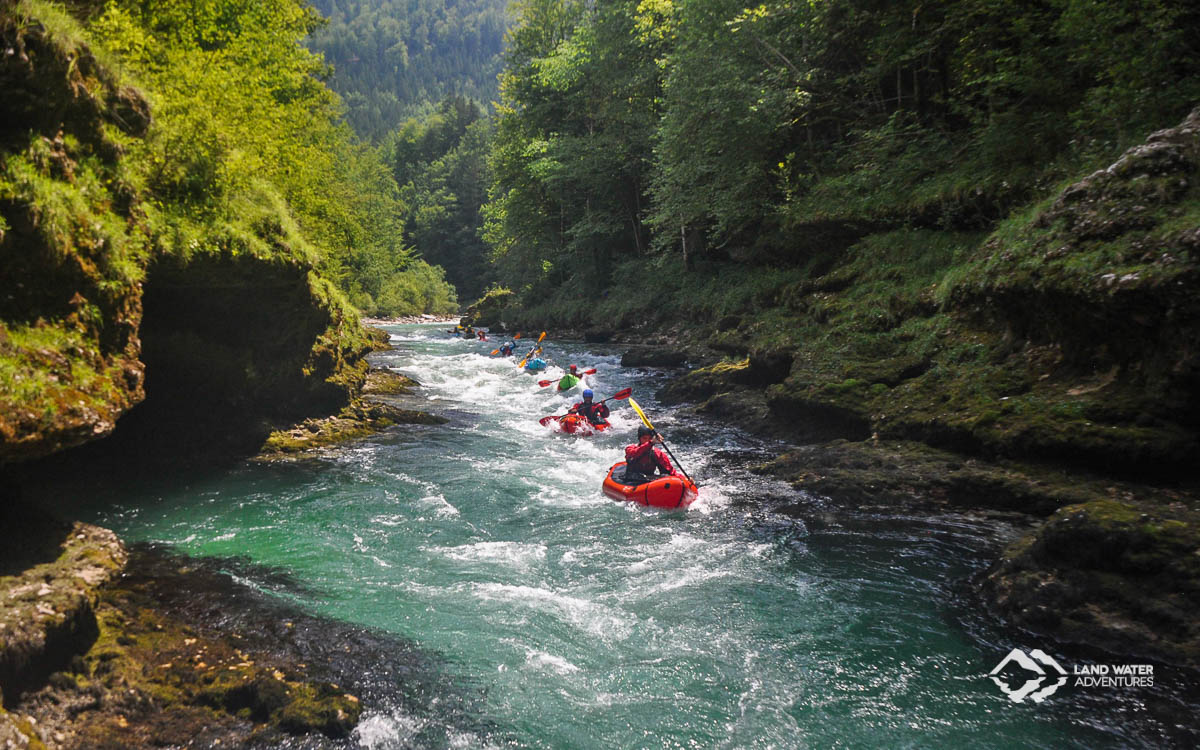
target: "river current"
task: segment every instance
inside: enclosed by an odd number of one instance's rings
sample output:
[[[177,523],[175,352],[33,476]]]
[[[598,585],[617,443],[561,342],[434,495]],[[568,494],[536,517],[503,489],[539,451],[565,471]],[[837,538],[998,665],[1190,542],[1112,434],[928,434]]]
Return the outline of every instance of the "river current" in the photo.
[[[427,655],[421,681],[445,687],[415,696],[402,683],[373,695],[350,745],[364,748],[437,747],[622,748],[1113,747],[1182,745],[1196,741],[1194,686],[1180,672],[1158,666],[1155,688],[1082,688],[1068,684],[1041,702],[1010,700],[987,674],[1013,648],[1044,648],[1066,666],[1100,660],[1066,655],[998,627],[971,595],[967,582],[1014,530],[981,515],[909,516],[847,511],[747,470],[780,450],[775,444],[659,406],[653,395],[667,374],[620,367],[618,353],[596,345],[546,343],[551,373],[533,377],[488,352],[498,344],[450,339],[442,325],[391,326],[394,351],[374,355],[373,362],[419,380],[422,400],[406,404],[448,417],[448,425],[401,427],[296,464],[254,464],[97,491],[75,513],[137,542],[154,542],[195,557],[252,563],[228,566],[240,583],[317,615],[397,636]],[[579,394],[559,395],[535,382],[570,363],[599,370],[588,381],[600,399],[627,385],[703,490],[688,512],[662,513],[609,500],[599,490],[603,474],[632,439],[638,420],[626,403],[612,401],[614,430],[587,439],[550,432],[536,417],[563,412]],[[787,497],[790,512],[773,511]]]

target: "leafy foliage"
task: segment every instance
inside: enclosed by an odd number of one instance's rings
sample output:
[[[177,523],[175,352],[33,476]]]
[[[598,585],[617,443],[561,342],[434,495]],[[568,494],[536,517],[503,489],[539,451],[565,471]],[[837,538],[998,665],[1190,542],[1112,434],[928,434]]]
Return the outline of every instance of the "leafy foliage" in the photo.
[[[563,0],[518,2],[503,74],[485,235],[496,251],[499,279],[535,300],[576,285],[604,289],[614,263],[649,253],[680,253],[686,268],[703,259],[790,266],[804,265],[824,245],[850,246],[869,228],[911,226],[974,231],[987,228],[1071,175],[1111,158],[1150,130],[1179,120],[1200,96],[1200,10],[1160,0],[1100,4],[1091,0],[923,2],[769,0],[754,7],[726,0],[621,0],[585,5]]]
[[[391,164],[405,205],[405,241],[422,253],[424,258],[446,269],[448,279],[464,298],[473,299],[481,294],[490,275],[489,250],[479,235],[482,224],[480,207],[484,201],[490,176],[487,167],[487,147],[490,142],[492,124],[473,103],[461,97],[453,97],[443,101],[436,111],[419,118],[411,118],[385,140],[382,149],[385,161]]]
[[[359,144],[341,120],[340,101],[319,79],[325,69],[321,59],[299,45],[321,22],[313,9],[294,0],[269,0],[251,5],[228,0],[167,1],[154,3],[110,2],[91,24],[90,31],[148,86],[157,119],[149,137],[132,145],[133,180],[153,199],[145,209],[162,250],[175,253],[222,251],[286,254],[304,258],[338,281],[353,303],[372,314],[403,314],[456,308],[452,287],[402,245],[403,207],[393,177],[373,150]]]

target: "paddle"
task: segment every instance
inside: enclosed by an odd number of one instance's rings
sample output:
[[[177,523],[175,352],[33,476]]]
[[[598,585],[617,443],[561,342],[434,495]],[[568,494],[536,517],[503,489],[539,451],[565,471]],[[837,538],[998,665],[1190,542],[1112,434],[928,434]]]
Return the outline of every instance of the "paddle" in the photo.
[[[597,402],[601,404],[611,400],[623,400],[631,397],[632,387],[626,387],[609,397]],[[551,420],[559,420],[563,417],[568,416],[571,412],[561,415],[550,415],[539,419],[539,423],[543,426],[548,425]]]
[[[550,380],[542,380],[537,382],[540,387],[545,387],[556,381]],[[580,375],[589,375],[594,374],[598,371],[594,368],[592,368],[581,372]]]
[[[522,333],[518,332],[513,337],[513,341],[520,339]],[[500,352],[499,348],[493,350],[490,354],[490,356],[494,356]]]
[[[548,332],[543,331],[538,338],[535,346],[518,365],[519,369],[524,367],[531,356],[533,356],[535,352],[540,351],[540,344],[546,336]]]
[[[651,430],[656,430],[646,416],[643,411],[634,399],[630,398],[629,402],[644,424]],[[671,451],[669,447],[663,442],[659,434],[660,443],[674,461],[676,465],[688,480],[694,484],[694,482],[683,468],[678,459]]]

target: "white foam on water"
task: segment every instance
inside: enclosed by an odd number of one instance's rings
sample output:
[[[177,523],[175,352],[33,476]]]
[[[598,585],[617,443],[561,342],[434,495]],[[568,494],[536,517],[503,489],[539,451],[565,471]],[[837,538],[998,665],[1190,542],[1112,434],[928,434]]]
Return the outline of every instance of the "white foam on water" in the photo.
[[[544,562],[547,554],[547,547],[543,544],[512,542],[481,542],[449,548],[436,548],[432,550],[450,559],[465,562],[483,562],[503,564],[521,571],[527,571]]]
[[[470,586],[473,593],[482,601],[518,604],[540,613],[549,613],[564,623],[593,636],[607,640],[624,640],[634,631],[631,623],[632,615],[625,613],[616,614],[606,606],[580,598],[537,587],[490,583],[475,583]]]
[[[450,730],[447,734],[448,747],[452,750],[468,750],[472,749],[491,750],[498,750],[499,746],[489,742],[485,743],[478,735],[470,732]]]
[[[460,511],[441,494],[439,493],[420,498],[419,502],[434,511],[437,516],[442,517],[452,517],[460,515]]]
[[[427,724],[425,720],[402,714],[370,713],[361,718],[351,737],[367,750],[390,750],[408,745]]]
[[[384,514],[382,515],[377,515],[371,518],[371,524],[393,527],[404,525],[407,519],[399,514]]]
[[[537,671],[549,671],[559,675],[564,675],[579,672],[580,668],[561,656],[554,655],[546,652],[527,648],[525,664]]]

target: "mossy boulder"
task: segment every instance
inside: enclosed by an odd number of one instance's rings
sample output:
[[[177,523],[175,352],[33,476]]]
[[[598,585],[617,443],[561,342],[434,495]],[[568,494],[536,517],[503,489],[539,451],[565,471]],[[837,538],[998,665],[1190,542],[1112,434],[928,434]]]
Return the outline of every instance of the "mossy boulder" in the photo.
[[[735,390],[741,386],[749,371],[749,359],[740,360],[724,360],[708,366],[692,370],[678,377],[674,378],[658,391],[657,397],[663,404],[676,404],[686,402],[701,402],[719,393]]]
[[[292,734],[320,733],[333,738],[345,738],[357,723],[362,708],[359,700],[329,683],[298,683],[285,680],[282,671],[273,674],[259,673],[249,676],[243,673],[229,671],[220,674],[200,690],[199,702],[260,724],[270,723]]]
[[[506,321],[505,316],[516,303],[516,298],[513,292],[504,288],[495,288],[486,292],[484,296],[468,307],[462,321],[464,325],[487,328],[498,332],[504,330]]]
[[[0,506],[0,517],[6,530],[21,529],[11,534],[0,557],[0,627],[0,692],[10,704],[25,692],[41,685],[55,672],[67,665],[72,657],[87,650],[99,634],[94,609],[100,587],[120,572],[128,559],[124,546],[112,532],[89,524],[59,522],[35,510],[15,505]]]
[[[1006,619],[1022,627],[1064,640],[1186,664],[1194,668],[1200,666],[1200,513],[1183,502],[1148,503],[1129,494],[1124,498],[1099,500],[1065,507],[1025,538],[1013,545],[988,573],[981,586],[985,597]]]
[[[657,347],[641,347],[629,349],[624,352],[620,361],[623,367],[680,368],[687,362],[688,356],[686,352],[676,349]]]
[[[335,415],[321,418],[309,418],[289,428],[274,431],[269,435],[255,459],[259,461],[289,460],[306,457],[317,450],[353,442],[398,425],[432,425],[445,424],[448,419],[422,411],[403,408],[374,396],[355,401]],[[410,387],[390,378],[384,378],[385,387],[395,394],[406,393]]]
[[[407,395],[420,384],[412,378],[385,368],[372,367],[368,372],[363,387],[363,395],[388,396]]]

